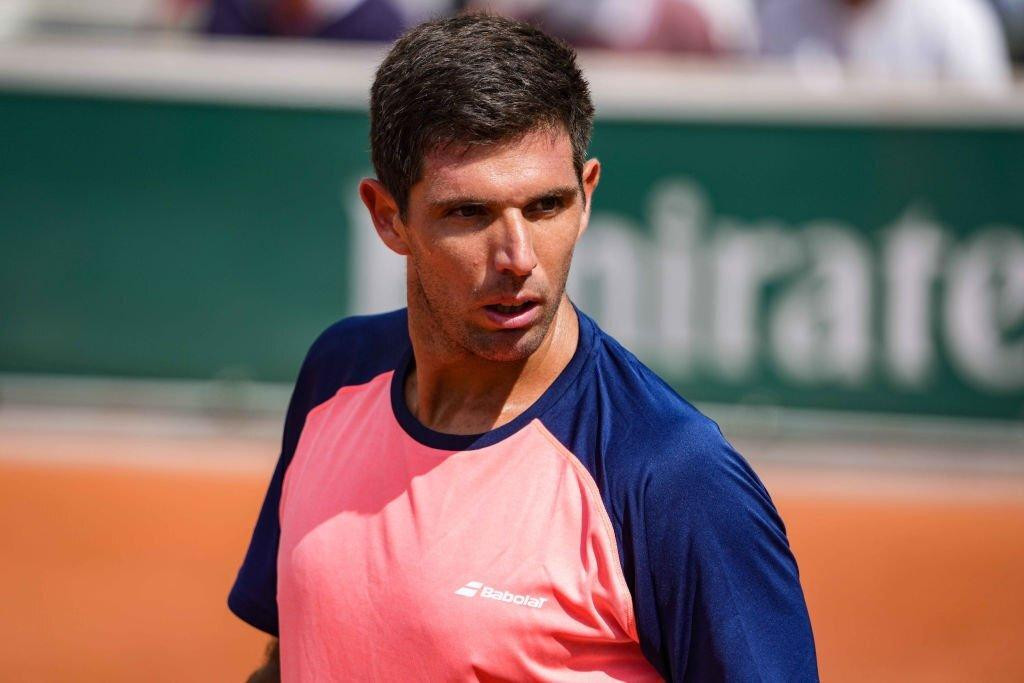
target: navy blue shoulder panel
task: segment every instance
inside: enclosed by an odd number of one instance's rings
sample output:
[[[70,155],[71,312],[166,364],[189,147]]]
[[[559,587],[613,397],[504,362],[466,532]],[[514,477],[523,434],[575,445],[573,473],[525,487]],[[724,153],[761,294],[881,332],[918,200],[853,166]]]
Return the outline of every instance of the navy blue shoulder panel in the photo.
[[[397,368],[409,349],[406,310],[402,309],[386,314],[345,318],[323,332],[310,348],[300,370],[286,416],[281,452],[273,474],[244,560],[228,597],[229,608],[244,621],[272,635],[278,635],[278,616],[276,600],[277,571],[276,563],[280,534],[278,510],[284,474],[292,458],[308,413],[311,409],[332,397],[341,387],[366,383],[380,374]]]
[[[593,340],[575,387],[541,417],[545,425],[584,465],[596,480],[615,530],[623,569],[633,600],[642,651],[665,678],[674,681],[756,680],[763,681],[815,681],[818,677],[813,637],[796,565],[781,520],[764,486],[749,466],[724,437],[718,427],[585,316],[580,313],[581,337]]]

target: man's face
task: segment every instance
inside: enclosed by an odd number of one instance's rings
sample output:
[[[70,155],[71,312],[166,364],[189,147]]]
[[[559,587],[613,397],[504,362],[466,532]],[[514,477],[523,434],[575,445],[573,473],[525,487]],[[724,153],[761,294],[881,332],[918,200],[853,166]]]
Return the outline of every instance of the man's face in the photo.
[[[573,165],[570,139],[564,131],[535,131],[512,143],[466,149],[452,146],[425,156],[421,179],[410,190],[406,219],[397,228],[407,249],[409,313],[429,322],[437,339],[454,349],[495,361],[519,361],[534,353],[544,340],[562,299],[574,246],[585,228],[589,213]],[[591,160],[584,169],[583,191],[588,197],[597,183],[599,166]]]

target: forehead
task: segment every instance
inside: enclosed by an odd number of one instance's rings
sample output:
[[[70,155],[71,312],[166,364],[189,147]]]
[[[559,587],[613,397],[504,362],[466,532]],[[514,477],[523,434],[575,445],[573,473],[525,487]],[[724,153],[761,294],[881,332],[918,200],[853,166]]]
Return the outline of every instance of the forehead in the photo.
[[[466,147],[455,145],[440,148],[424,156],[421,178],[410,190],[410,202],[421,201],[429,204],[443,202],[455,197],[469,197],[499,202],[530,198],[553,188],[576,185],[576,175],[574,167],[571,140],[565,131],[557,129],[533,131],[513,141],[491,145]]]

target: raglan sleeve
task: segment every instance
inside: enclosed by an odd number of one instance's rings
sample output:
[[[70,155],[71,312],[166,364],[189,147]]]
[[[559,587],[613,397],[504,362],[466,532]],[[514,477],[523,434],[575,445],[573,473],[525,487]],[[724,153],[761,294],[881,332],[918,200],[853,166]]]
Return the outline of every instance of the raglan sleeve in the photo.
[[[644,510],[636,586],[637,621],[643,650],[668,681],[818,681],[814,641],[795,559],[790,548],[783,523],[766,490],[747,462],[733,448],[713,423],[706,428],[664,444],[643,486],[638,503]]]
[[[303,364],[294,388],[285,419],[281,451],[267,489],[246,554],[228,596],[228,607],[237,616],[254,627],[274,636],[278,636],[277,583],[277,554],[280,537],[280,526],[278,512],[285,473],[294,453],[307,414],[315,402],[315,344]]]

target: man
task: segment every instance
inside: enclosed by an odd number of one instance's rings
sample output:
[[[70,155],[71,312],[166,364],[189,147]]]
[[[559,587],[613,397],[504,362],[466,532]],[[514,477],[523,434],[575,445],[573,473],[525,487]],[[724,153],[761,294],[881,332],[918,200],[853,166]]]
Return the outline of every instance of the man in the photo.
[[[252,625],[279,637],[282,680],[816,680],[816,663],[808,616],[784,528],[762,484],[715,426],[572,305],[564,291],[574,246],[587,226],[601,165],[585,158],[593,114],[588,88],[569,48],[526,24],[483,14],[423,23],[397,42],[377,72],[371,95],[371,145],[377,180],[363,180],[359,191],[383,243],[407,259],[407,310],[344,320],[329,328],[313,345],[301,369],[287,418],[282,451],[249,550],[228,601],[233,611]],[[276,676],[277,649],[259,676]]]

